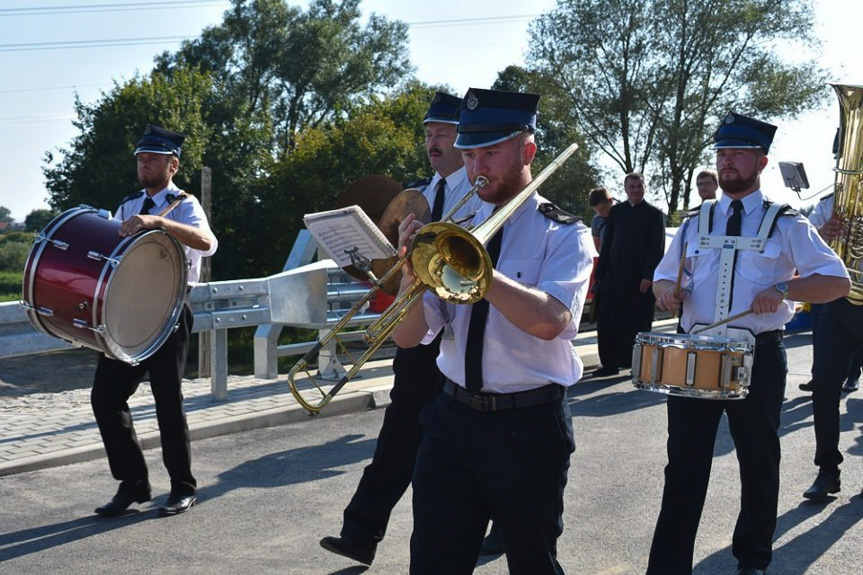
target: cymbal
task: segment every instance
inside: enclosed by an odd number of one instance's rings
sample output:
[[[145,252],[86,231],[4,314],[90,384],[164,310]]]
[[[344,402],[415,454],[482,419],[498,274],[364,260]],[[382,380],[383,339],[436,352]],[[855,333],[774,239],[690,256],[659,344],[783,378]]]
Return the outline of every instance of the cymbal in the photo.
[[[414,214],[417,220],[424,223],[429,223],[431,219],[431,213],[428,201],[422,193],[415,189],[408,189],[400,192],[389,204],[384,211],[377,226],[394,247],[398,247],[398,226],[408,214]]]
[[[404,218],[409,214],[414,214],[417,220],[426,223],[430,222],[431,214],[428,202],[421,192],[415,189],[408,189],[399,193],[388,205],[381,218],[378,227],[394,247],[398,248],[398,227]],[[396,265],[397,257],[382,259],[372,260],[372,272],[380,279],[392,266]],[[402,274],[395,274],[382,287],[383,291],[391,296],[397,293]]]
[[[337,199],[333,209],[354,205],[358,205],[377,226],[389,203],[403,190],[401,184],[384,175],[374,174],[359,179],[350,184],[340,195]]]

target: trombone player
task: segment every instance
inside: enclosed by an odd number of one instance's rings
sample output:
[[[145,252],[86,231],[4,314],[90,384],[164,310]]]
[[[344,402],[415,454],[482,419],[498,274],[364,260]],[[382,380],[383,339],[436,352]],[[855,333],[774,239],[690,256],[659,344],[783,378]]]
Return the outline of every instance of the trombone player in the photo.
[[[502,537],[510,573],[537,574],[563,573],[556,557],[556,542],[562,531],[563,497],[574,441],[566,390],[581,378],[583,366],[569,341],[576,335],[595,253],[588,227],[527,188],[532,179],[531,167],[537,148],[534,138],[539,95],[470,88],[463,100],[455,148],[461,148],[469,180],[485,177],[489,183],[478,192],[485,202],[472,223],[481,225],[497,208],[508,218],[486,246],[494,268],[485,298],[472,305],[448,305],[428,291],[392,333],[398,347],[410,348],[444,333],[437,362],[444,377],[443,390],[423,414],[424,433],[413,477],[414,531],[411,540],[411,574],[467,573],[475,566],[490,516]],[[399,249],[403,256],[420,224],[408,215],[400,226]],[[414,269],[406,266],[399,293],[405,293],[415,281]]]
[[[375,557],[377,545],[384,537],[391,512],[410,484],[417,452],[421,440],[420,411],[440,392],[441,376],[436,364],[440,337],[427,344],[407,349],[398,349],[393,363],[394,379],[390,405],[386,409],[372,461],[365,469],[355,492],[344,512],[340,537],[328,536],[319,541],[323,548],[369,566]],[[439,221],[443,214],[447,214],[470,189],[460,151],[454,148],[461,98],[442,92],[436,92],[423,120],[426,152],[435,174],[421,189],[431,208],[432,221]],[[463,204],[454,215],[457,220],[474,214],[482,202],[475,196]]]

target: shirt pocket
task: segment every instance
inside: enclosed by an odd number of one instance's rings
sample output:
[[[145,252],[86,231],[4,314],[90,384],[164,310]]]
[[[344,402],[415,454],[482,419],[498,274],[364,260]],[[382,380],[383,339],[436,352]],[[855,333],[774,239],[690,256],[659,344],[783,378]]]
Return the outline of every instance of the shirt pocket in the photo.
[[[538,283],[541,266],[541,262],[534,260],[526,260],[508,259],[499,263],[497,269],[509,278],[525,285],[536,286]]]
[[[741,277],[754,284],[763,287],[768,287],[777,281],[776,269],[780,261],[781,248],[776,242],[768,242],[763,251],[749,250],[741,250],[736,263],[735,270]]]

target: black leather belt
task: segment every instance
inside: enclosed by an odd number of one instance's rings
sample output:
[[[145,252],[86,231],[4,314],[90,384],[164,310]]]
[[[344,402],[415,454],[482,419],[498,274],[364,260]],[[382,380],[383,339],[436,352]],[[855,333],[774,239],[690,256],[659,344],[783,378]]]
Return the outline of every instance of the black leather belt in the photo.
[[[534,406],[557,400],[563,397],[565,393],[565,388],[557,384],[551,384],[535,389],[507,394],[493,393],[472,394],[462,387],[447,379],[444,382],[443,391],[457,401],[475,410],[485,412],[507,410],[522,407]]]
[[[783,339],[783,330],[772,330],[774,331],[763,332],[755,336],[755,341],[756,345],[775,344],[781,343]]]

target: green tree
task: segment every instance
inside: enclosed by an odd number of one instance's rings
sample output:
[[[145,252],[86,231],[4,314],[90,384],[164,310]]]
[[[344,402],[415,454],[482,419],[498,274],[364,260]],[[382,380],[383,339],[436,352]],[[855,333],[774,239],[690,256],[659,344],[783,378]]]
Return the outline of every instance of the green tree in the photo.
[[[641,171],[648,175],[652,186],[663,189],[670,213],[676,210],[684,191],[683,204],[687,207],[689,189],[685,189],[695,170],[706,161],[705,151],[717,124],[729,109],[771,120],[791,117],[818,104],[828,94],[824,85],[826,74],[815,61],[785,62],[777,54],[776,45],[783,40],[793,41],[799,56],[814,55],[813,14],[811,3],[804,0],[619,0],[558,0],[557,7],[531,24],[530,68],[540,71],[568,95],[571,117],[588,140],[624,172]]]
[[[181,70],[169,78],[160,74],[130,80],[123,84],[117,84],[96,103],[87,106],[76,97],[75,103],[77,118],[73,123],[79,132],[70,148],[60,149],[61,159],[55,163],[52,151],[46,154],[43,170],[49,195],[49,204],[57,211],[83,204],[114,211],[123,197],[138,189],[136,165],[133,155],[134,147],[149,122],[188,134],[183,149],[180,170],[174,180],[179,186],[193,190],[190,186],[198,177],[209,134],[202,112],[203,103],[211,90],[211,82],[208,76],[195,70]]]
[[[12,221],[11,215],[11,211],[7,208],[4,206],[0,206],[0,222],[3,222]]]
[[[260,263],[265,264],[264,273],[274,273],[282,268],[299,230],[303,228],[303,214],[332,209],[343,190],[351,183],[362,177],[373,174],[383,174],[402,182],[429,175],[431,171],[424,149],[422,120],[434,92],[432,88],[413,83],[397,94],[374,102],[352,114],[350,118],[336,120],[318,128],[305,129],[299,136],[294,152],[279,162],[270,177],[261,182],[259,211],[269,216],[260,220],[258,239],[266,244],[253,247]]]
[[[502,90],[537,93],[541,95],[537,125],[538,153],[532,170],[535,176],[548,164],[573,142],[580,147],[542,186],[539,193],[565,210],[584,217],[588,224],[592,213],[587,201],[588,191],[599,183],[600,171],[591,164],[592,148],[584,139],[570,119],[568,96],[557,85],[542,73],[515,66],[509,66],[499,74],[492,88]]]
[[[364,27],[360,25],[360,0],[312,0],[305,13],[281,0],[233,0],[233,6],[226,14],[222,24],[208,29],[198,39],[185,43],[176,54],[164,54],[157,59],[157,69],[167,73],[178,65],[200,66],[213,74],[217,82],[237,101],[242,101],[249,112],[265,110],[274,120],[278,153],[285,154],[293,149],[300,131],[318,126],[389,91],[410,76],[411,69],[407,55],[407,26],[372,13]]]
[[[26,231],[31,232],[38,232],[45,228],[45,227],[52,219],[58,215],[58,212],[52,210],[42,209],[37,209],[30,212],[26,217],[24,222]]]

